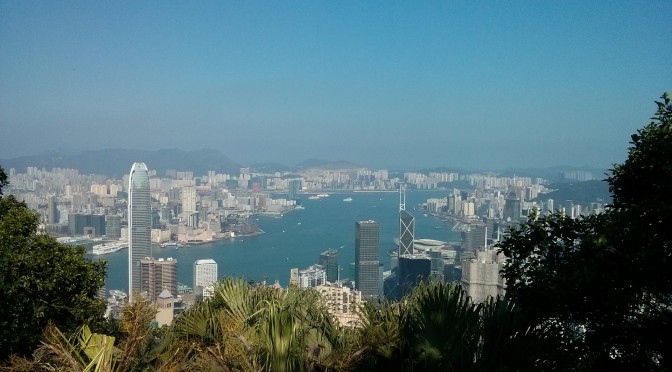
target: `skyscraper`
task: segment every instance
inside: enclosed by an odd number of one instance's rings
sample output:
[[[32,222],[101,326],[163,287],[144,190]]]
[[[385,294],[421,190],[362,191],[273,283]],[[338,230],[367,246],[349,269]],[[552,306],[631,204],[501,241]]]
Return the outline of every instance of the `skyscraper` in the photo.
[[[134,163],[131,170],[129,180],[128,212],[129,268],[129,301],[133,300],[133,291],[141,291],[140,270],[140,261],[144,258],[151,257],[151,209],[150,196],[149,175],[147,167],[144,163]]]
[[[319,264],[326,269],[326,280],[331,283],[335,283],[338,281],[339,277],[338,252],[334,249],[329,249],[321,253],[319,257]]]
[[[400,188],[400,196],[399,219],[399,249],[398,256],[407,255],[413,255],[414,233],[414,225],[415,221],[413,216],[405,210],[405,188],[403,184]]]
[[[360,221],[356,222],[355,241],[355,273],[356,289],[362,292],[362,297],[367,300],[374,300],[378,298],[379,294],[379,253],[380,227],[378,223],[369,219],[368,221]]]
[[[193,186],[186,186],[182,188],[182,207],[183,211],[188,212],[195,212],[196,210],[197,199],[196,194],[196,188]]]
[[[139,272],[140,282],[140,292],[146,292],[147,296],[150,300],[155,301],[164,290],[168,290],[172,296],[177,296],[177,261],[171,258],[165,259],[161,258],[157,260],[152,258],[147,257],[140,260],[140,268]]]
[[[504,207],[504,215],[503,217],[505,221],[508,220],[508,221],[517,222],[520,220],[521,214],[521,202],[514,189],[512,189],[507,196]]]

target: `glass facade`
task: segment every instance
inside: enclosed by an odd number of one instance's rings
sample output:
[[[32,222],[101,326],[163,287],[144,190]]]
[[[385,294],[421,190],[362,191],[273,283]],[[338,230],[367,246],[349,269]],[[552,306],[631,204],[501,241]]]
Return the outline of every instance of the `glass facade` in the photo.
[[[415,221],[413,216],[405,210],[401,210],[399,213],[400,228],[399,251],[399,256],[406,255],[412,255],[414,251],[413,252],[414,232],[414,225]]]
[[[363,300],[374,300],[378,298],[380,286],[379,280],[380,232],[380,227],[377,222],[371,220],[356,222],[355,243],[355,265],[356,289],[362,293]]]
[[[133,300],[133,291],[141,291],[140,268],[141,260],[147,257],[151,257],[151,205],[149,179],[148,169],[144,163],[134,163],[130,172],[129,185],[128,207],[129,273],[129,300]]]

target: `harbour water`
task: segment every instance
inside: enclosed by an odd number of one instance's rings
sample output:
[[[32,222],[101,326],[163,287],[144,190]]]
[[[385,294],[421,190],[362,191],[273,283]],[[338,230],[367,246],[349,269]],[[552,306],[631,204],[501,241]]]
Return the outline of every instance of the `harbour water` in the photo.
[[[196,260],[210,258],[218,262],[218,273],[220,277],[233,276],[256,281],[266,280],[272,282],[277,279],[283,287],[289,282],[289,272],[292,267],[304,268],[318,262],[319,254],[329,248],[338,249],[341,277],[348,277],[348,264],[354,261],[354,233],[356,221],[372,219],[380,223],[381,262],[388,268],[389,264],[387,252],[395,247],[393,240],[399,233],[398,211],[399,195],[395,193],[340,193],[316,200],[309,200],[307,196],[302,198],[302,205],[306,208],[287,213],[281,218],[260,217],[255,221],[266,233],[257,236],[243,237],[176,249],[172,247],[161,248],[155,247],[152,254],[156,258],[175,258],[178,263],[178,281],[191,286],[193,279],[193,264]],[[451,225],[434,216],[425,216],[421,211],[413,211],[414,206],[431,198],[447,197],[447,191],[411,191],[407,193],[406,207],[416,218],[416,238],[425,238],[459,242],[459,233],[452,232]],[[103,256],[90,256],[91,260],[103,259],[108,261],[107,290],[116,289],[128,290],[128,250],[122,250]],[[343,198],[353,198],[348,202],[344,202]]]

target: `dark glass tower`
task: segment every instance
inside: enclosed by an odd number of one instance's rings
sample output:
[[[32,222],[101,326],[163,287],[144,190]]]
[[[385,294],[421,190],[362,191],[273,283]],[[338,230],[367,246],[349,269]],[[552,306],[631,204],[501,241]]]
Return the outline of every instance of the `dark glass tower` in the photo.
[[[339,269],[338,260],[338,252],[334,249],[330,249],[321,253],[319,259],[319,264],[326,269],[326,280],[331,283],[336,283],[338,280],[338,273]]]
[[[356,222],[355,241],[355,273],[356,289],[362,293],[362,298],[366,300],[374,300],[378,298],[379,294],[379,275],[380,227],[377,222],[370,220]]]

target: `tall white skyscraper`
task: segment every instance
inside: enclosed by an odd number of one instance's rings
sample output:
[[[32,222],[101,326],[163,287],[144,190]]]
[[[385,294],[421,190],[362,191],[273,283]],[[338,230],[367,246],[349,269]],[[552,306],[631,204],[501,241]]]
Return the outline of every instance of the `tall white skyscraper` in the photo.
[[[129,180],[128,211],[129,261],[129,301],[133,301],[133,291],[141,291],[140,270],[140,264],[142,259],[146,257],[151,257],[151,209],[149,176],[148,169],[144,163],[134,163],[131,170]]]

